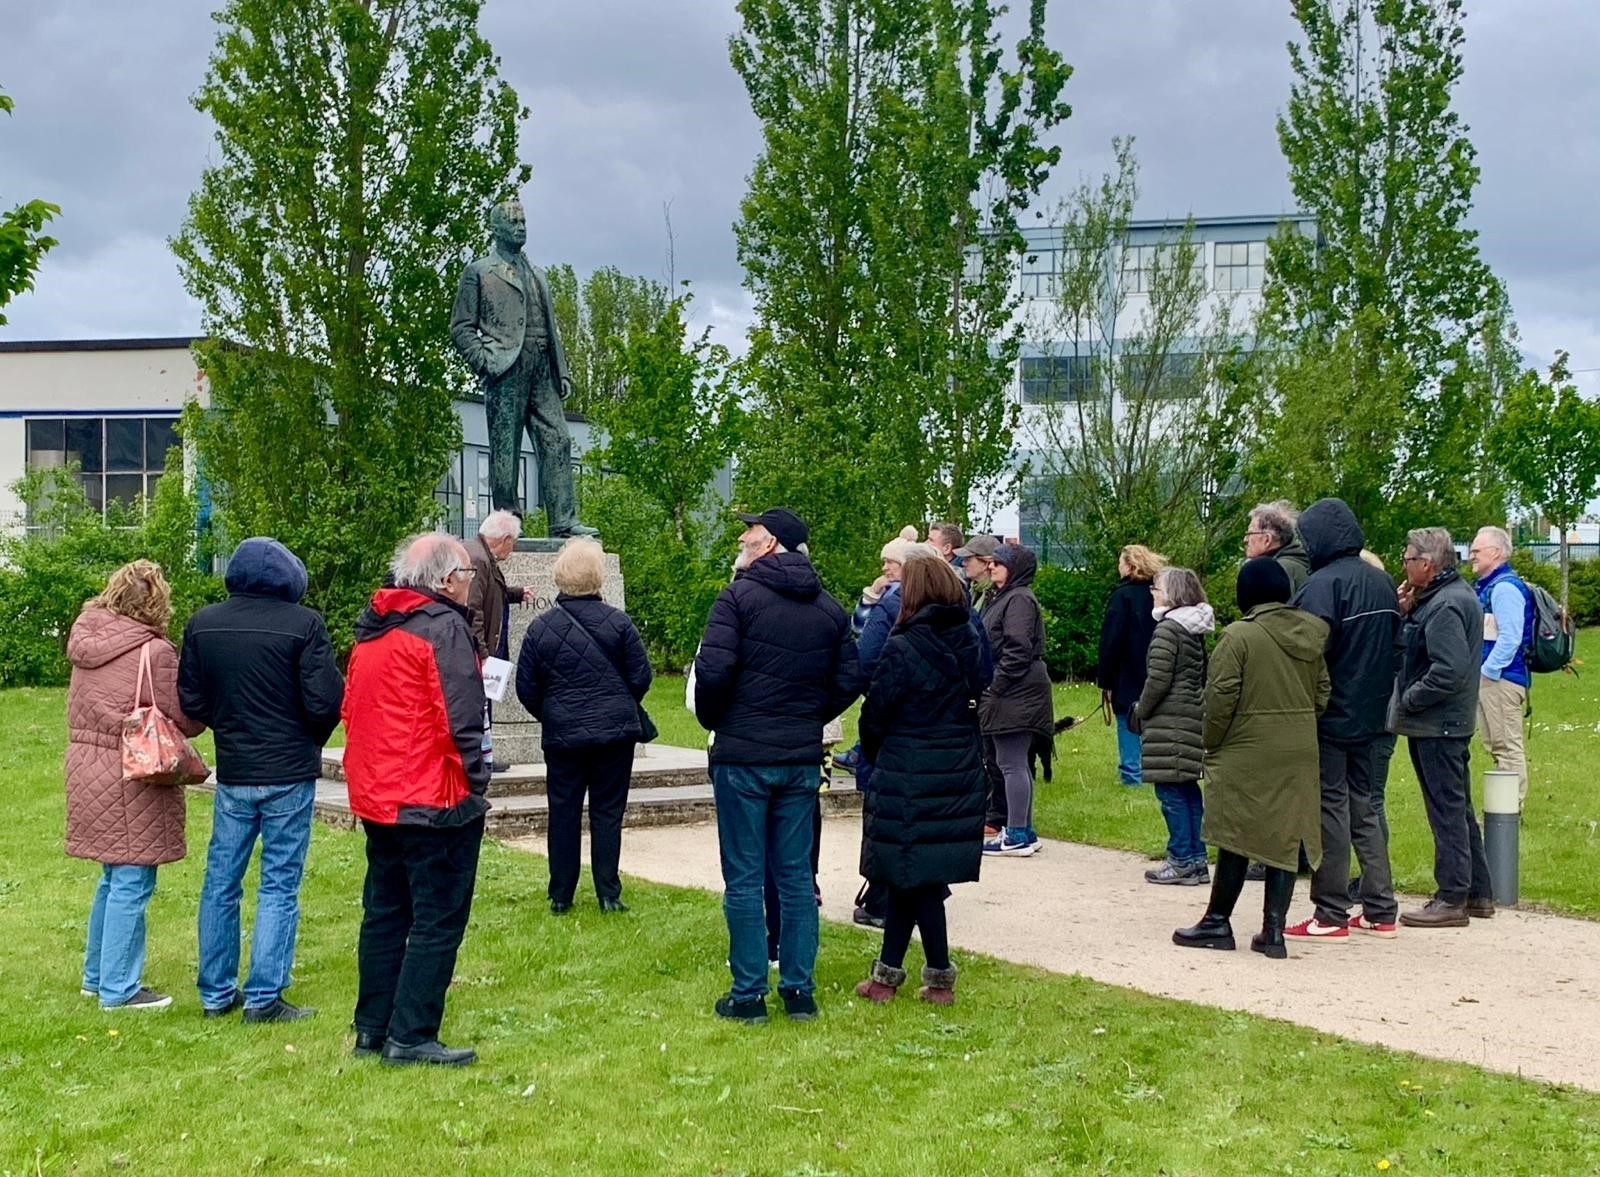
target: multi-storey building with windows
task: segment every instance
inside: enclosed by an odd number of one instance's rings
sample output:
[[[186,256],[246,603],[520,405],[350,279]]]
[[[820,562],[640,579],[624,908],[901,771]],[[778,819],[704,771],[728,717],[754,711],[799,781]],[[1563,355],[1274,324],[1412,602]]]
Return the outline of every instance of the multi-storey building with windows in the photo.
[[[1181,339],[1165,350],[1160,372],[1150,372],[1152,361],[1138,352],[1141,323],[1149,311],[1152,275],[1159,260],[1180,241],[1187,225],[1207,300],[1205,315],[1215,316],[1226,307],[1233,323],[1246,329],[1260,303],[1268,239],[1285,223],[1309,238],[1317,234],[1314,220],[1292,213],[1284,216],[1239,216],[1130,222],[1125,239],[1112,262],[1120,289],[1119,304],[1106,313],[1109,320],[1084,338],[1064,339],[1056,307],[1066,266],[1059,227],[1025,229],[1028,243],[1017,274],[1026,333],[1013,390],[1021,408],[1017,463],[1036,470],[1048,465],[1043,449],[1052,443],[1044,415],[1054,412],[1059,423],[1063,403],[1088,412],[1118,414],[1127,409],[1118,396],[1107,397],[1097,366],[1109,362],[1121,364],[1119,384],[1177,398],[1196,394],[1194,344]],[[1053,515],[1047,478],[1024,479],[1018,494],[1007,501],[977,505],[980,524],[987,508],[989,528],[1039,547]]]

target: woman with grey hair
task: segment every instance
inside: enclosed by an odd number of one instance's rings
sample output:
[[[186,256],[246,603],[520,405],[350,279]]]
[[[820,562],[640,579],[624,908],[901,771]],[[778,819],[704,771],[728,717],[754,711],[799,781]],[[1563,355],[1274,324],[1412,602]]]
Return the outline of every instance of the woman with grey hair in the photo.
[[[1207,654],[1204,637],[1215,629],[1215,618],[1197,575],[1188,568],[1168,567],[1156,574],[1152,588],[1156,625],[1148,650],[1146,683],[1128,719],[1130,728],[1142,736],[1142,777],[1154,786],[1169,833],[1164,864],[1145,873],[1146,881],[1161,885],[1198,885],[1210,882],[1205,845],[1201,835],[1203,803],[1199,782],[1203,774],[1203,721]]]
[[[653,676],[642,640],[627,614],[600,599],[605,560],[600,544],[589,537],[573,537],[562,546],[552,571],[558,593],[556,604],[531,624],[519,654],[516,687],[520,702],[539,722],[547,770],[549,883],[548,896],[553,914],[570,911],[579,878],[582,809],[588,795],[594,884],[602,912],[625,912],[619,875],[620,841],[636,743],[653,738],[654,730],[641,704]]]

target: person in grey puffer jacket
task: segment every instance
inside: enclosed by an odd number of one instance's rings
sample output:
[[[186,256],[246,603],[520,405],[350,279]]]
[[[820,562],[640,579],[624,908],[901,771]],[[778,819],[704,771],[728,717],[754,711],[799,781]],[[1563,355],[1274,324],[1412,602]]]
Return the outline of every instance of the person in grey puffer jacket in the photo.
[[[1215,629],[1215,619],[1197,575],[1190,569],[1167,567],[1157,574],[1152,587],[1157,624],[1148,651],[1146,684],[1130,716],[1130,727],[1142,736],[1142,769],[1144,780],[1153,784],[1169,831],[1166,862],[1144,875],[1149,882],[1164,885],[1199,885],[1210,881],[1205,845],[1201,837],[1203,803],[1199,782],[1203,773],[1203,719],[1207,653],[1204,637]]]
[[[1441,527],[1409,531],[1405,558],[1406,580],[1398,605],[1407,618],[1401,634],[1401,666],[1390,709],[1390,731],[1408,737],[1411,759],[1420,784],[1435,843],[1436,895],[1420,909],[1402,913],[1399,921],[1409,927],[1467,927],[1471,917],[1487,918],[1494,914],[1492,885],[1471,797],[1470,744],[1475,730],[1484,614],[1474,591],[1460,578],[1452,537]]]

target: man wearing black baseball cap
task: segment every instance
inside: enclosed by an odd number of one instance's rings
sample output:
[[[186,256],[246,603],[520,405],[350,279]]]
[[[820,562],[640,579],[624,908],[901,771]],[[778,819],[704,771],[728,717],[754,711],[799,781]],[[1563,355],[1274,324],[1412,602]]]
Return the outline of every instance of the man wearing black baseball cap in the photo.
[[[804,550],[808,527],[794,512],[782,507],[738,517],[749,526],[739,537],[738,576],[716,597],[695,663],[695,714],[713,736],[709,757],[715,796],[730,948],[731,991],[715,1003],[718,1016],[750,1023],[765,1022],[768,969],[764,889],[770,851],[781,913],[779,990],[788,1017],[806,1021],[817,1014],[813,993],[818,924],[810,858],[823,725],[843,712],[860,693],[863,683],[846,613],[823,588]]]

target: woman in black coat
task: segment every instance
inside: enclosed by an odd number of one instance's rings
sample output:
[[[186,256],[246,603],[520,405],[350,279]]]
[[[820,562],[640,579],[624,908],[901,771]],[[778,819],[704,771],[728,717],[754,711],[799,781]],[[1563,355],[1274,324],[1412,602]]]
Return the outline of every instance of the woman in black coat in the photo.
[[[547,772],[549,885],[550,910],[560,915],[571,908],[579,877],[582,811],[586,791],[589,801],[593,879],[602,912],[623,912],[619,866],[621,830],[636,743],[645,738],[642,701],[653,677],[642,641],[628,615],[600,600],[604,553],[596,540],[580,537],[567,540],[557,557],[552,574],[558,591],[556,604],[531,623],[519,654],[516,685],[518,700],[539,723]]]
[[[1108,600],[1100,637],[1096,680],[1102,691],[1102,706],[1109,709],[1116,725],[1119,779],[1124,786],[1136,787],[1142,784],[1140,736],[1129,729],[1127,716],[1143,690],[1147,669],[1147,654],[1155,626],[1151,581],[1165,564],[1165,559],[1141,544],[1122,547],[1118,561],[1119,582]]]
[[[865,757],[875,766],[872,787],[865,796],[861,873],[868,881],[888,886],[888,905],[882,950],[868,978],[857,986],[857,994],[880,1004],[891,999],[907,978],[903,963],[914,927],[920,931],[926,960],[919,997],[938,1004],[952,1003],[956,970],[950,960],[944,906],[949,884],[977,880],[980,868],[986,786],[976,709],[985,684],[979,643],[958,578],[942,559],[918,559],[905,562],[900,617],[885,646],[859,716]]]

